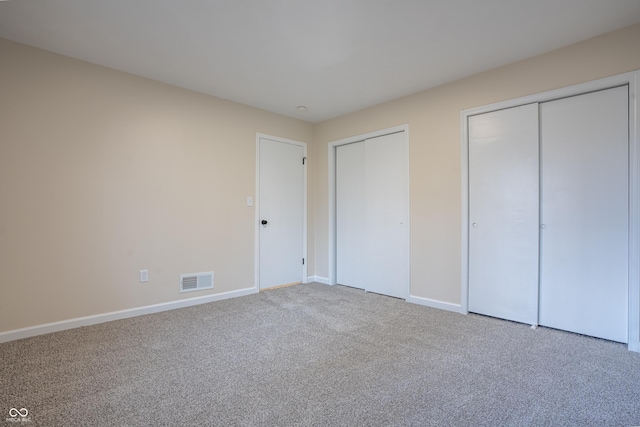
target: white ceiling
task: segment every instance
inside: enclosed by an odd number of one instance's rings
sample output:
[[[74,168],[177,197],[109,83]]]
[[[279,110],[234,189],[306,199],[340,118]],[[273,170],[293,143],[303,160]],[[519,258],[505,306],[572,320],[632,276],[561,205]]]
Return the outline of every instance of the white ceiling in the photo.
[[[442,84],[640,22],[640,0],[9,0],[0,2],[0,37],[5,38],[120,70],[309,121],[317,122]],[[306,114],[295,110],[300,104],[308,107]]]

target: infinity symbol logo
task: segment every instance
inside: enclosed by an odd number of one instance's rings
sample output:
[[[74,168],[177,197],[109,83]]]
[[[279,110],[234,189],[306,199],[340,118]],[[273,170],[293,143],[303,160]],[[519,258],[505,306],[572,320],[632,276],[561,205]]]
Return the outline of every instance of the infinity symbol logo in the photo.
[[[29,412],[26,408],[22,408],[19,410],[15,408],[11,408],[9,411],[9,416],[12,417],[16,418],[19,416],[24,418],[25,416],[26,418]]]

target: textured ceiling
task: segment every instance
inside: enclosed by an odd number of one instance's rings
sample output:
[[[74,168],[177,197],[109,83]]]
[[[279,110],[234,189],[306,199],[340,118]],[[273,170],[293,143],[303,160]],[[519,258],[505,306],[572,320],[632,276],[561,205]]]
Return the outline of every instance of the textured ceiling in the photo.
[[[529,57],[640,22],[640,0],[172,0],[0,0],[0,37],[12,40],[193,90],[313,122],[321,121]],[[300,104],[308,107],[306,114],[296,110]]]

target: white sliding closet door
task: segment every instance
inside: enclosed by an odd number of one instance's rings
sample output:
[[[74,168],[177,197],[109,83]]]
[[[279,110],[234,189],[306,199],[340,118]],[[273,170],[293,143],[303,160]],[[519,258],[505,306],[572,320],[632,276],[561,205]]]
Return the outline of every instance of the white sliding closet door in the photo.
[[[628,341],[628,170],[628,87],[615,88],[540,104],[542,161],[541,184],[541,220],[542,224],[541,245],[540,324],[547,326],[621,342]]]
[[[469,137],[469,311],[530,324],[537,324],[538,311],[539,193],[538,104],[531,104],[469,117]]]
[[[359,142],[336,147],[336,205],[337,209],[336,224],[336,278],[338,283],[356,288],[365,289],[366,281],[365,272],[367,272],[365,215],[366,211],[365,200],[365,141]]]
[[[336,275],[337,283],[395,297],[404,298],[408,296],[408,262],[409,257],[408,214],[408,185],[406,164],[407,146],[404,131],[336,147]]]
[[[373,292],[400,298],[406,298],[408,289],[408,217],[407,194],[408,190],[406,168],[406,149],[405,134],[401,132],[365,140],[366,210],[366,227],[367,261],[367,290]]]

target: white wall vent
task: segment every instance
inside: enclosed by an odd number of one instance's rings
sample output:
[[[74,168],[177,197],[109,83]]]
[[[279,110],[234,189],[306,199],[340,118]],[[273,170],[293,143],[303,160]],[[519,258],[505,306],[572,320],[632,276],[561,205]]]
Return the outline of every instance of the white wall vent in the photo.
[[[214,272],[202,272],[204,273],[181,274],[180,277],[180,292],[186,292],[202,290],[207,289],[212,289],[214,286]]]

